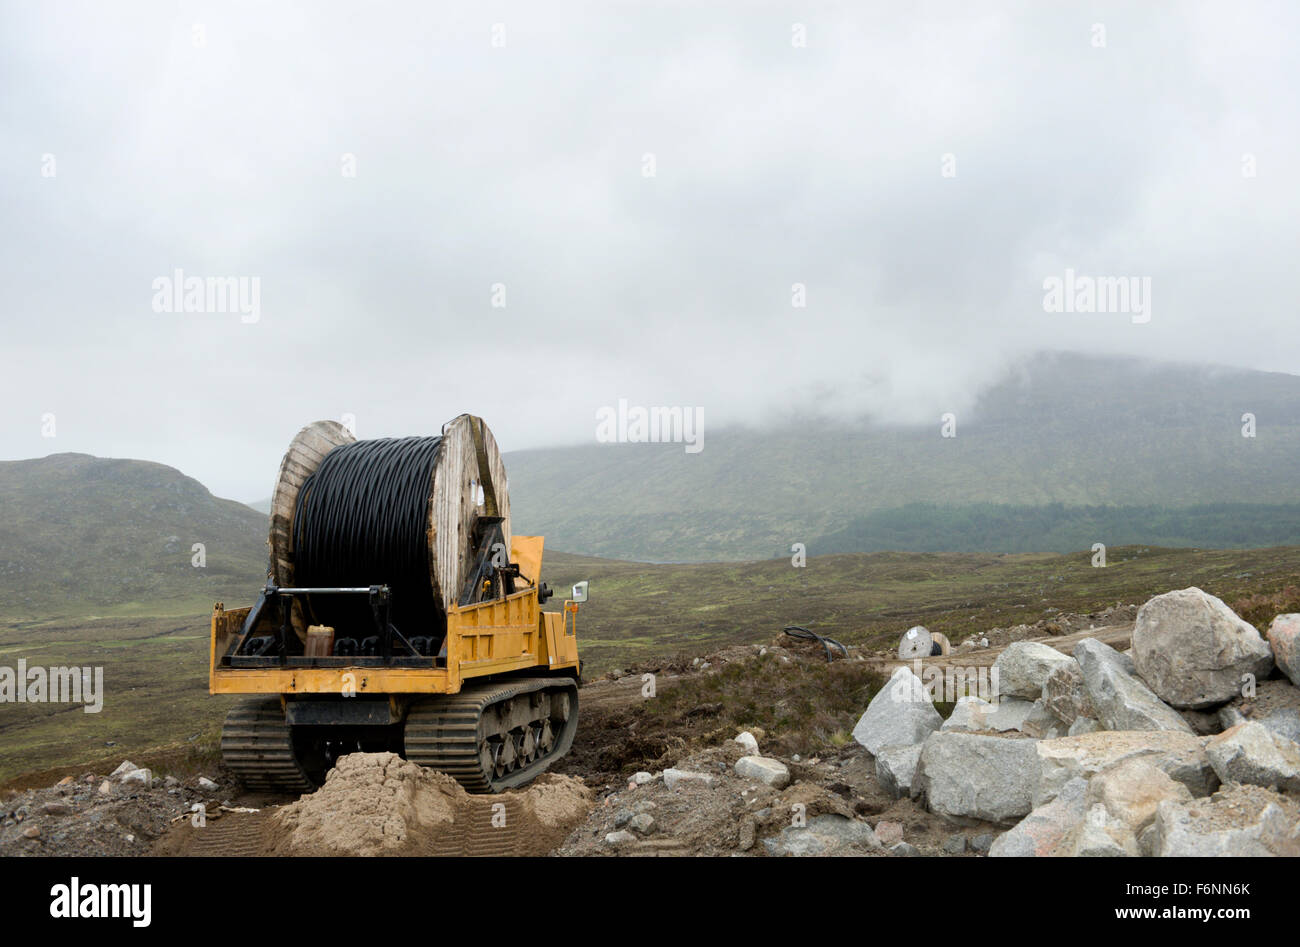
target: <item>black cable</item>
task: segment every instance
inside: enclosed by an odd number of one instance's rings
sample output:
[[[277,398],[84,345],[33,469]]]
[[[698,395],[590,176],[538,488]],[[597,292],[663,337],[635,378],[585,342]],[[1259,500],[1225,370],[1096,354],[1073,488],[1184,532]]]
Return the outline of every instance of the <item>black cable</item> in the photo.
[[[831,647],[837,648],[847,659],[849,653],[843,644],[831,638],[822,636],[803,627],[791,625],[784,628],[783,632],[792,637],[803,640],[817,640],[822,644],[826,652],[826,658],[828,663],[833,660]]]
[[[428,542],[428,511],[433,476],[442,441],[441,437],[414,437],[358,441],[332,449],[302,486],[295,511],[293,533],[295,584],[301,587],[359,587],[388,584],[392,592],[391,621],[403,635],[444,634],[442,608],[433,595]],[[334,626],[338,637],[364,637],[375,634],[373,614],[365,596],[316,596],[309,606],[314,622]]]

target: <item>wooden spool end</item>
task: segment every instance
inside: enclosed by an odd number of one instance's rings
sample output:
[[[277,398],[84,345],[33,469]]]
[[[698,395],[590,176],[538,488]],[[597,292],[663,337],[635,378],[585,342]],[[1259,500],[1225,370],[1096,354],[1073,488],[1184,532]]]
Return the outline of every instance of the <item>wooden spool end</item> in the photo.
[[[499,516],[503,517],[502,529],[507,555],[510,547],[510,509],[505,468],[495,439],[485,424],[466,413],[445,424],[442,432],[443,442],[434,476],[429,513],[430,574],[435,598],[446,612],[457,600],[472,566],[474,520],[484,513],[486,496],[481,480],[473,424],[481,424],[481,439]]]

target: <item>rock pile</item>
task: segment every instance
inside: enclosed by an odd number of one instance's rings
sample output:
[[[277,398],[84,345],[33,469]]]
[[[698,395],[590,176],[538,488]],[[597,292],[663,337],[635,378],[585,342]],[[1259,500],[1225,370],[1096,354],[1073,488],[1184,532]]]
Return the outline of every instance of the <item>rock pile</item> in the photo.
[[[1136,612],[1131,652],[1122,653],[1094,638],[1083,638],[1068,655],[1040,641],[1013,639],[992,666],[993,699],[960,696],[947,720],[942,720],[920,678],[901,667],[865,710],[852,736],[874,756],[878,784],[888,793],[914,799],[953,825],[991,824],[1005,829],[988,849],[991,856],[1266,855],[1300,855],[1300,615],[1278,615],[1265,638],[1215,597],[1193,587],[1154,597]]]

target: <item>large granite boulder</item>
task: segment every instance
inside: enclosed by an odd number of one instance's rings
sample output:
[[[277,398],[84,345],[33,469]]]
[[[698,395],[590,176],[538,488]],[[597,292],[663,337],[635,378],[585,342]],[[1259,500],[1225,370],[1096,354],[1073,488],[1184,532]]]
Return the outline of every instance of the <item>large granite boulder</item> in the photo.
[[[1005,823],[1030,813],[1039,766],[1034,739],[1002,737],[950,731],[933,733],[925,741],[913,781],[913,795],[924,795],[929,810],[954,821],[975,820]]]
[[[1133,658],[1138,676],[1165,702],[1179,709],[1201,709],[1220,705],[1239,695],[1248,674],[1256,679],[1265,677],[1273,667],[1273,651],[1255,628],[1230,609],[1222,600],[1193,587],[1153,597],[1139,609],[1133,634]]]
[[[1164,703],[1134,672],[1132,661],[1097,639],[1087,638],[1077,643],[1074,649],[1089,699],[1096,711],[1099,722],[1108,730],[1124,731],[1135,730],[1166,730],[1192,734],[1192,728],[1176,711]]]
[[[900,667],[871,701],[851,732],[854,739],[874,755],[884,747],[920,744],[931,733],[939,729],[943,721],[922,681],[906,667]]]
[[[1058,668],[1068,667],[1074,663],[1069,656],[1048,645],[1038,642],[1023,641],[1010,644],[998,657],[993,665],[999,695],[1003,697],[1016,697],[1032,701],[1041,697],[1044,684],[1051,673]]]

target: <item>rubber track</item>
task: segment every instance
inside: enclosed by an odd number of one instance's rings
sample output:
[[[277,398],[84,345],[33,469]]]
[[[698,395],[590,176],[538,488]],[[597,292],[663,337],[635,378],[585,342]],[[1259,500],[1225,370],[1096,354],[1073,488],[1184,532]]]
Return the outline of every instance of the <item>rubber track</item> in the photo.
[[[425,700],[409,709],[404,731],[405,758],[452,776],[470,793],[494,793],[524,785],[539,775],[566,753],[572,744],[577,724],[578,698],[576,685],[570,680],[553,678],[526,678],[497,683],[465,686],[459,694]],[[479,725],[484,709],[491,704],[538,690],[568,691],[570,698],[569,719],[557,734],[554,748],[546,755],[498,780],[483,769],[479,753]]]
[[[260,698],[242,702],[229,712],[222,730],[221,749],[224,763],[250,789],[289,793],[309,792],[316,788],[296,759],[293,750],[290,727],[286,724],[279,698],[264,699]]]

